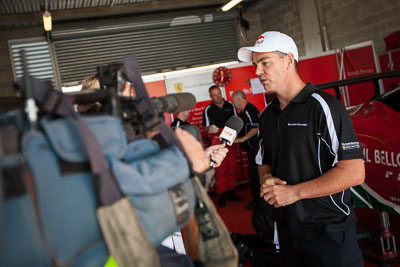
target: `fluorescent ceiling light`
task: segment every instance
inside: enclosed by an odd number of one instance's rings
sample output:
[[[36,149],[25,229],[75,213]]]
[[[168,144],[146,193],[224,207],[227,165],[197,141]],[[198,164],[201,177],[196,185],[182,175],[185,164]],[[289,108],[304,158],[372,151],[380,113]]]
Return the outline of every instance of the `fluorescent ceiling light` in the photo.
[[[231,1],[222,7],[222,11],[224,12],[228,11],[235,6],[241,2],[243,1],[241,0],[231,0]]]
[[[47,31],[51,31],[52,29],[52,19],[51,14],[50,12],[46,10],[43,14],[43,22],[44,30]]]

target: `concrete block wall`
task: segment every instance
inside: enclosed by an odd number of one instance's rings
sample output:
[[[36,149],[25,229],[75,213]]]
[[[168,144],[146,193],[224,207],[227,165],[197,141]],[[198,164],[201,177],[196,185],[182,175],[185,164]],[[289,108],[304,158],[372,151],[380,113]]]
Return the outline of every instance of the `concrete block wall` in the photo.
[[[369,40],[373,40],[376,52],[379,53],[385,51],[385,45],[383,38],[395,31],[400,30],[400,1],[394,0],[321,0],[324,23],[326,27],[329,45],[330,49],[339,48],[348,45]]]
[[[287,34],[293,38],[297,45],[299,51],[299,55],[304,55],[305,51],[304,47],[302,30],[300,16],[298,9],[298,0],[287,0],[283,1],[278,1],[259,11],[260,22],[261,24],[261,29],[252,41],[252,46],[259,35],[266,31],[270,31],[274,30],[282,32]],[[247,13],[246,16],[250,16]]]
[[[241,31],[239,31],[239,27],[237,27],[237,36],[238,46],[240,47],[249,46],[253,46],[258,37],[263,31],[261,24],[260,13],[258,12],[249,12],[243,14],[244,19],[248,21],[249,25],[249,29],[245,31],[242,27],[241,29],[240,27]]]
[[[385,45],[383,38],[395,31],[400,30],[400,1],[396,0],[308,0],[311,1],[320,2],[321,6],[322,14],[318,14],[321,18],[321,32],[324,25],[326,29],[327,41],[329,50],[370,40],[373,40],[376,52],[381,53],[385,51]],[[261,25],[261,29],[260,33],[271,30],[277,30],[285,33],[293,37],[298,47],[300,56],[305,56],[304,42],[298,5],[298,0],[286,0],[275,2],[266,8],[259,11]],[[252,43],[258,38],[256,36]]]

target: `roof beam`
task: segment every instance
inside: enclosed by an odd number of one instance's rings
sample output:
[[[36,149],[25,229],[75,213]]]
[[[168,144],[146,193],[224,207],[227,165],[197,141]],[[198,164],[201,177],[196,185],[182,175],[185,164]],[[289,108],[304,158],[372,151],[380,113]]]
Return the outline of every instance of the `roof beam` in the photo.
[[[188,1],[176,0],[170,0],[168,1],[158,1],[144,2],[128,4],[108,6],[104,6],[85,8],[78,8],[62,10],[50,10],[52,14],[53,22],[79,19],[86,18],[104,17],[111,16],[129,14],[152,12],[164,12],[174,10],[192,9],[199,8],[216,7],[216,9],[226,3],[227,0],[192,0]],[[6,28],[18,26],[37,25],[42,24],[42,12],[36,12],[34,13],[4,15],[0,16],[0,28]]]

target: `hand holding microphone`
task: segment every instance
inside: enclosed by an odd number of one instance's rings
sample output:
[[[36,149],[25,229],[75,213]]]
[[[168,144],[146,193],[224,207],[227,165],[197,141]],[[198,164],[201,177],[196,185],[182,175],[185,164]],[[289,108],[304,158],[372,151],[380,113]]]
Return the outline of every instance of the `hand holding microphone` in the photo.
[[[231,146],[233,143],[237,135],[241,130],[243,126],[244,123],[243,123],[242,119],[236,116],[231,116],[227,121],[219,137],[220,139],[220,144],[227,144]]]
[[[219,145],[215,145],[208,147],[205,151],[206,157],[210,159],[210,166],[212,162],[212,167],[214,167],[215,168],[220,166],[223,160],[228,152],[228,150],[225,146],[225,144],[217,144]]]
[[[231,146],[233,143],[237,135],[241,130],[243,126],[243,120],[236,116],[231,116],[227,121],[219,137],[220,139],[220,144],[224,145],[227,144]],[[213,167],[219,167],[222,161],[218,163],[218,166],[216,160],[212,158],[210,158],[210,166]],[[226,153],[223,157],[223,159],[226,155]]]

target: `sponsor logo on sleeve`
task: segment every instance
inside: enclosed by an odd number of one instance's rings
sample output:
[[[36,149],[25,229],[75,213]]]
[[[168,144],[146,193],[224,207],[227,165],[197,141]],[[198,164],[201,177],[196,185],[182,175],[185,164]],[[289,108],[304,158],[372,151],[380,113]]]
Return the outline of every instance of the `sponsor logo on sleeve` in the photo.
[[[344,143],[340,144],[342,145],[342,150],[344,151],[348,150],[359,149],[360,147],[360,146],[359,142],[347,142],[349,143]]]

